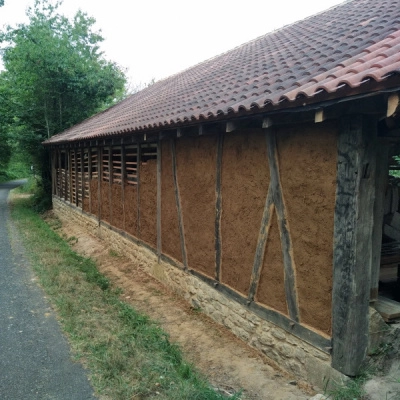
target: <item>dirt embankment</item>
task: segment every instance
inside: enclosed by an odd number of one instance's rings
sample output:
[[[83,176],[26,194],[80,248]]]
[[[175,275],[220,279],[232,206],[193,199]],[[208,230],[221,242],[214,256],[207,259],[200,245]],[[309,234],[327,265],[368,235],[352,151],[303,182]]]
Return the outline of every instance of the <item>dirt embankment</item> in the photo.
[[[112,252],[101,239],[88,235],[82,228],[66,221],[62,226],[61,230],[65,237],[75,237],[79,239],[73,246],[78,253],[91,257],[97,261],[100,270],[119,287],[123,290],[122,298],[134,307],[160,322],[162,326],[169,334],[172,341],[179,343],[183,350],[187,359],[194,364],[207,376],[212,385],[227,393],[243,389],[243,399],[254,400],[295,400],[309,399],[312,392],[311,388],[298,384],[295,379],[270,364],[268,360],[250,348],[234,336],[226,329],[215,323],[204,314],[194,310],[187,303],[125,258]]]

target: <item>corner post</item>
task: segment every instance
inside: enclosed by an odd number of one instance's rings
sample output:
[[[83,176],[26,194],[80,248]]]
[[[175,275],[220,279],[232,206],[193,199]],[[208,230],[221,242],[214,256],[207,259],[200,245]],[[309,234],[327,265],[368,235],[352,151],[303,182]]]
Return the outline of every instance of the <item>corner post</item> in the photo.
[[[345,116],[341,121],[338,142],[337,181],[334,223],[332,316],[333,320],[333,333],[332,366],[344,374],[351,376],[356,375],[367,353],[369,322],[369,305],[372,253],[373,221],[373,213],[375,194],[376,152],[376,123],[362,115]]]

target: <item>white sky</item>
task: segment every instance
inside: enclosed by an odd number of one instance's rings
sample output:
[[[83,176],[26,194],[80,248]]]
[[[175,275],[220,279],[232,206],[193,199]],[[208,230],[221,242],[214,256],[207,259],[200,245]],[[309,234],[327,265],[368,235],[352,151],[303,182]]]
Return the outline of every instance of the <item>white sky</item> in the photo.
[[[102,47],[106,59],[114,61],[127,70],[127,75],[132,87],[150,82],[152,78],[159,80],[209,58],[215,56],[275,29],[304,18],[343,2],[344,0],[230,0],[204,0],[195,2],[180,0],[113,0],[109,1],[93,0],[64,0],[61,13],[71,17],[77,10],[81,9],[97,20],[96,28],[101,31],[105,40]],[[35,0],[5,0],[5,5],[0,8],[0,29],[6,24],[14,25],[19,22],[26,22],[25,11],[28,6],[33,4]]]

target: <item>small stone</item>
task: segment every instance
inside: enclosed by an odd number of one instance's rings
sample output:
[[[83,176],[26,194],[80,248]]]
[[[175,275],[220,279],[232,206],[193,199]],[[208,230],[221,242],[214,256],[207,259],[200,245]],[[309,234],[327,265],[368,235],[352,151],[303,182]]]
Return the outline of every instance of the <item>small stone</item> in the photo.
[[[289,384],[295,386],[297,385],[297,381],[292,380],[294,381],[289,381]]]

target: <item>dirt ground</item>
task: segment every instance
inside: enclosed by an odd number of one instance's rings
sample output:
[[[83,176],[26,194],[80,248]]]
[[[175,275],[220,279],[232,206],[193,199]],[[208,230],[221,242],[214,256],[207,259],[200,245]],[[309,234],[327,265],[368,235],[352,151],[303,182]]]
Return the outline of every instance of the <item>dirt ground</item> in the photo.
[[[105,242],[98,238],[87,234],[82,228],[66,221],[62,223],[61,232],[67,238],[74,237],[78,240],[70,240],[75,251],[83,255],[88,256],[97,261],[100,271],[106,275],[112,282],[123,290],[122,298],[134,307],[160,322],[164,330],[168,332],[172,341],[179,343],[185,354],[186,359],[193,363],[201,372],[207,376],[212,385],[223,393],[230,394],[242,389],[243,393],[242,399],[253,400],[295,400],[309,399],[314,393],[311,387],[303,383],[297,382],[295,378],[287,374],[267,359],[246,345],[223,327],[214,322],[204,314],[193,309],[189,304],[169,290],[163,285],[140,269],[129,260],[117,254],[109,248]]]

